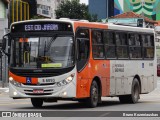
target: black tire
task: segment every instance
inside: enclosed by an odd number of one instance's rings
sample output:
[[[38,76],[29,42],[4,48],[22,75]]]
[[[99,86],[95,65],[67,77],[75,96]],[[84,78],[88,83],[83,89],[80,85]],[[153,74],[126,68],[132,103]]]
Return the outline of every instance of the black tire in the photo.
[[[137,78],[134,78],[133,83],[132,81],[131,95],[129,95],[119,96],[119,99],[121,103],[133,103],[133,104],[137,103],[140,98],[140,86],[139,82]]]
[[[140,86],[139,82],[137,78],[134,78],[133,82],[132,83],[131,95],[129,97],[129,102],[132,103],[137,103],[140,98]]]
[[[33,107],[37,108],[41,108],[43,104],[43,99],[37,98],[31,98],[31,102],[33,106]]]
[[[99,90],[97,82],[94,80],[91,85],[90,92],[90,96],[87,100],[87,105],[92,108],[96,107],[98,103],[99,91],[98,93]]]

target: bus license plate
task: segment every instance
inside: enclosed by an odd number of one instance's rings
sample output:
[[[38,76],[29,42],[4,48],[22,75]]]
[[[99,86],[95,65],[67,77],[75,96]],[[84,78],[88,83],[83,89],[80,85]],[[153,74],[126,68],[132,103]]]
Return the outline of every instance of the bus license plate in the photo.
[[[42,89],[37,89],[33,90],[33,93],[37,94],[40,93],[44,93],[44,90]]]

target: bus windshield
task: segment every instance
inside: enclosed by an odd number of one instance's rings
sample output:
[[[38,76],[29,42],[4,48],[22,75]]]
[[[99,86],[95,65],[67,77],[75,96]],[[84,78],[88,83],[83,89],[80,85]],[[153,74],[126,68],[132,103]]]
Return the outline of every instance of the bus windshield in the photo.
[[[74,64],[74,52],[73,37],[69,36],[64,36],[58,37],[59,36],[55,36],[51,37],[38,37],[18,38],[14,38],[11,43],[11,52],[13,52],[11,58],[11,67],[24,68],[57,68],[65,68],[72,67]]]

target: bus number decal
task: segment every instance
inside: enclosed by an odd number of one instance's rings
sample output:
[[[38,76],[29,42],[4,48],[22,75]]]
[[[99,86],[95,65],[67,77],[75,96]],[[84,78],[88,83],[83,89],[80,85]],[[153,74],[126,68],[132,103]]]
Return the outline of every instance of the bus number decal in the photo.
[[[124,72],[124,64],[115,64],[115,72]]]

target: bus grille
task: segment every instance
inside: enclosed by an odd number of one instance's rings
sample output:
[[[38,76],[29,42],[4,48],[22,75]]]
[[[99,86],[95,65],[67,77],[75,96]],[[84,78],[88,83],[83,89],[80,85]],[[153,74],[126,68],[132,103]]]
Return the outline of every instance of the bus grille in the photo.
[[[42,77],[40,78],[45,77],[51,77],[59,75],[59,73],[25,73],[19,72],[21,73],[16,73],[16,75],[24,77],[32,77],[39,78]]]
[[[31,93],[24,93],[27,95],[32,95],[36,96],[45,95],[51,95],[53,93],[41,93],[37,94]]]
[[[33,84],[23,83],[23,85],[30,86],[43,86],[50,85],[54,85],[56,83],[51,83],[39,84]]]

